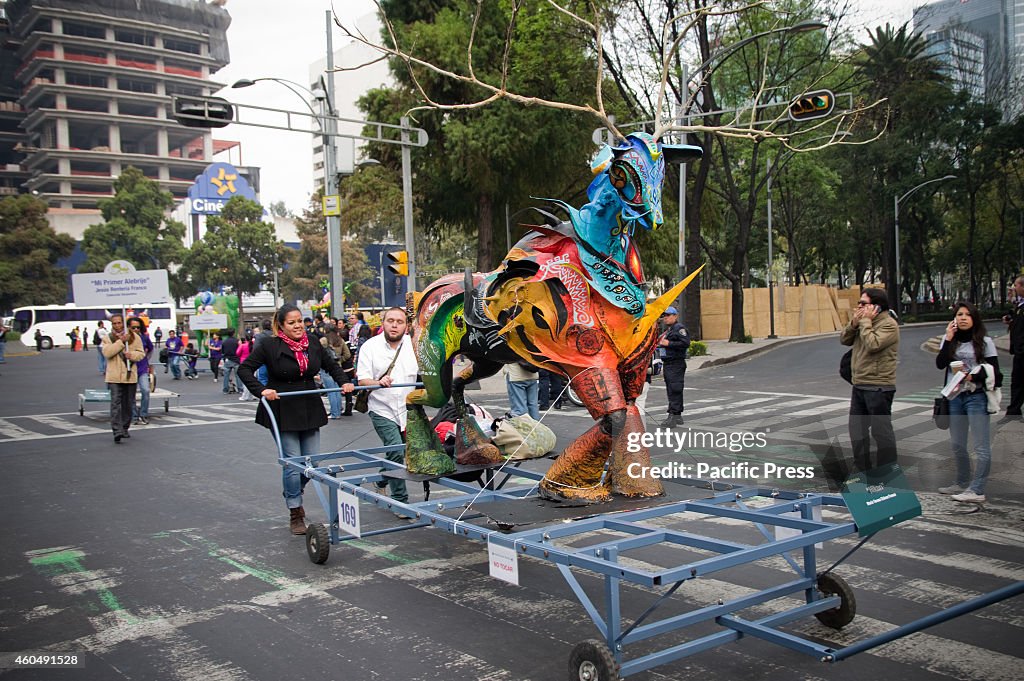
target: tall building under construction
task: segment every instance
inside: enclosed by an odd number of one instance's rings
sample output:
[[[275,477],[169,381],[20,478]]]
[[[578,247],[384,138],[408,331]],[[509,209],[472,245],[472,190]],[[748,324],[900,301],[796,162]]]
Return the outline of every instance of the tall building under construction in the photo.
[[[210,130],[183,127],[172,118],[172,96],[208,96],[223,86],[210,78],[229,62],[226,32],[231,19],[221,2],[208,3],[202,0],[9,0],[0,7],[0,195],[30,191],[48,202],[52,211],[93,213],[99,200],[113,195],[113,182],[125,167],[134,166],[180,200],[217,151]]]

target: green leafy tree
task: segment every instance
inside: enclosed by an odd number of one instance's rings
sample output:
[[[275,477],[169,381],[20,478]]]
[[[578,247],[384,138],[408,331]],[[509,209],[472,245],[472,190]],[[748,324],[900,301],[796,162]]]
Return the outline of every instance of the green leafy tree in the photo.
[[[158,183],[145,177],[139,169],[128,166],[113,183],[114,197],[99,201],[99,208],[104,222],[92,225],[84,232],[81,247],[87,258],[79,268],[78,272],[100,272],[110,260],[122,259],[130,262],[140,269],[168,269],[172,295],[180,299],[192,292],[179,274],[170,272],[183,262],[187,250],[184,246],[185,224],[165,217],[174,205],[173,194],[160,189]]]
[[[190,282],[191,290],[226,288],[239,296],[239,324],[245,318],[241,295],[258,293],[263,285],[272,283],[274,273],[288,261],[289,249],[275,237],[273,225],[262,221],[263,210],[260,204],[236,195],[226,203],[220,215],[207,219],[207,230],[201,241],[195,244],[187,255],[180,272]]]
[[[283,200],[279,200],[270,203],[267,209],[270,214],[276,217],[280,217],[284,218],[293,217],[293,215]]]
[[[18,306],[63,303],[67,298],[68,270],[56,266],[57,260],[70,256],[74,250],[75,242],[71,236],[56,233],[46,219],[47,203],[28,194],[0,199],[0,309],[6,312]]]
[[[321,193],[317,192],[311,197],[309,206],[303,211],[303,215],[296,219],[296,228],[301,243],[299,251],[293,254],[291,265],[284,273],[281,284],[286,296],[291,298],[320,300],[321,296],[321,281],[330,280],[326,224],[322,211]],[[380,299],[377,289],[362,283],[373,279],[373,271],[369,266],[365,251],[366,237],[358,235],[354,238],[345,238],[342,242],[342,271],[346,293],[344,301],[346,305],[356,303],[372,302]],[[342,213],[342,235],[353,233],[345,229],[348,203]]]

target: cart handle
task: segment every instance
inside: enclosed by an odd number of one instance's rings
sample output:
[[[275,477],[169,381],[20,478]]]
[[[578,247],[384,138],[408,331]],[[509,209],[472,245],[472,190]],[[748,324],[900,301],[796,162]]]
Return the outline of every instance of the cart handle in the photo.
[[[280,431],[273,412],[267,399],[261,396],[260,401],[264,408],[265,412],[269,417],[271,425],[271,431],[277,446],[279,462],[284,459],[283,447],[281,442]],[[296,391],[282,392],[277,393],[279,398],[294,396],[317,394],[323,394],[333,392],[340,392],[343,388],[332,388]],[[388,388],[405,388],[410,387],[414,388],[423,387],[423,383],[418,382],[414,383],[393,384]],[[355,386],[353,391],[368,390],[389,389],[382,386],[377,385],[373,386]]]
[[[898,627],[894,629],[837,650],[829,651],[821,660],[827,662],[835,662],[843,660],[855,654],[866,651],[897,639],[972,612],[987,606],[1024,593],[1024,581],[1018,581],[995,591],[987,593]]]

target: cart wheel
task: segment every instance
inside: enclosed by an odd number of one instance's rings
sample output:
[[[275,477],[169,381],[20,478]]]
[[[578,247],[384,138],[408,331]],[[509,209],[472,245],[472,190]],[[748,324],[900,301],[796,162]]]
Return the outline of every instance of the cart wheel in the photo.
[[[321,523],[312,523],[307,526],[305,537],[307,553],[311,561],[317,564],[324,564],[328,558],[330,547],[330,539],[327,527]]]
[[[574,647],[569,659],[569,681],[619,681],[619,665],[605,643],[601,641],[591,639],[581,642]]]
[[[852,589],[844,579],[833,573],[826,573],[818,576],[817,585],[819,592],[826,596],[840,596],[840,606],[816,614],[815,617],[823,624],[834,629],[840,629],[851,622],[854,618],[856,613],[856,600]]]

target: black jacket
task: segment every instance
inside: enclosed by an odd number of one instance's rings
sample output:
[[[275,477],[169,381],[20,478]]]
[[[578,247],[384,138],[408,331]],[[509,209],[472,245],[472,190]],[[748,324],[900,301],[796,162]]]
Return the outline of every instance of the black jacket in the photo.
[[[1011,321],[1009,326],[1010,346],[1010,350],[1011,354],[1016,355],[1024,354],[1024,305],[1017,305],[1010,313]]]
[[[247,389],[258,398],[264,389],[269,388],[281,393],[317,389],[314,378],[323,367],[339,384],[348,381],[343,370],[324,350],[315,336],[307,334],[309,344],[307,370],[300,375],[298,364],[294,353],[283,340],[275,336],[255,345],[250,355],[238,368],[238,375]],[[327,424],[327,416],[320,394],[315,394],[275,400],[269,402],[280,431],[285,432],[312,430]],[[256,414],[256,423],[270,429],[270,418],[261,402]],[[265,387],[254,376],[260,366],[267,366],[268,382]]]
[[[690,338],[686,329],[682,323],[678,322],[674,324],[664,333],[663,338],[667,340],[669,344],[663,347],[659,345],[658,347],[663,351],[662,354],[664,362],[685,362],[688,348],[690,344]]]

